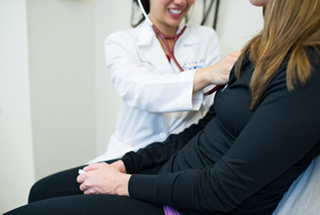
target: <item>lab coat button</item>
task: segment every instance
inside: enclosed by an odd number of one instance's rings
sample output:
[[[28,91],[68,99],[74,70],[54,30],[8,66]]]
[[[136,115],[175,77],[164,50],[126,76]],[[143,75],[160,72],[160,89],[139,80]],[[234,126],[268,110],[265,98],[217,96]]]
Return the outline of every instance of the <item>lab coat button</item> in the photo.
[[[161,138],[165,138],[166,136],[167,135],[163,132],[161,132],[160,135]]]

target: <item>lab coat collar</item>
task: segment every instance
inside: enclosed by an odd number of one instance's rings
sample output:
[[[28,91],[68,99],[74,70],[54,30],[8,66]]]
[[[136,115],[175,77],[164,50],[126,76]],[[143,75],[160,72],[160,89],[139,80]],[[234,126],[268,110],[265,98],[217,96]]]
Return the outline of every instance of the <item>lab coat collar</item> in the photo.
[[[136,27],[139,32],[137,40],[137,45],[140,46],[147,46],[152,44],[152,41],[155,35],[155,34],[152,27],[151,26],[145,19],[140,25]]]
[[[184,33],[182,34],[180,39],[181,39],[180,41],[183,46],[186,46],[195,44],[200,43],[199,39],[195,36],[194,35],[191,30],[191,26],[188,26],[187,24],[187,28],[186,28]],[[181,29],[185,26],[185,24],[181,24],[179,27],[179,29],[177,33],[179,33]]]
[[[145,20],[140,24],[140,25],[136,27],[139,32],[138,42],[138,46],[148,46],[152,44],[153,39],[155,39],[155,33],[153,29],[149,23]],[[182,45],[190,45],[195,44],[200,42],[192,33],[190,30],[191,29],[187,26],[184,33],[180,37],[184,39],[178,41],[182,41]],[[179,27],[177,33],[179,33],[185,25],[184,23],[183,23],[179,25]]]

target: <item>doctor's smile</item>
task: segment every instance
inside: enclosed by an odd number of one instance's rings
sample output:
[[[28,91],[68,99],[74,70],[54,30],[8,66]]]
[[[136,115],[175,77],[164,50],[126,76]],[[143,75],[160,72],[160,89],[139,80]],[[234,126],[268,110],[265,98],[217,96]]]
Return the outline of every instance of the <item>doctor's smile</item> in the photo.
[[[194,0],[156,0],[158,1],[151,0],[150,3],[151,6],[150,10],[149,17],[154,23],[161,32],[166,29],[162,29],[161,25],[165,25],[175,30],[168,32],[162,32],[168,35],[175,35],[177,28],[182,20],[188,12],[194,2]]]
[[[181,14],[183,10],[182,10],[168,9],[168,11],[174,15],[181,15]]]

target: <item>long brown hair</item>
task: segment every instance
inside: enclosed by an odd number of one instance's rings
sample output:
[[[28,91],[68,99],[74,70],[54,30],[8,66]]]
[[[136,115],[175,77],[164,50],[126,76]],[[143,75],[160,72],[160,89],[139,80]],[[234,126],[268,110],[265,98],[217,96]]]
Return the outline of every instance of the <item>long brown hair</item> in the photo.
[[[255,108],[259,104],[264,93],[268,85],[272,80],[284,59],[289,53],[291,54],[287,68],[287,82],[288,90],[294,90],[294,86],[298,84],[304,85],[311,76],[311,65],[305,49],[307,47],[313,47],[318,50],[320,43],[320,0],[269,0],[264,10],[264,27],[261,33],[249,41],[247,45],[243,48],[242,53],[236,66],[236,76],[238,79],[241,75],[241,63],[244,58],[244,55],[248,54],[249,58],[255,65],[255,69],[251,80],[250,87],[252,97],[251,110]]]

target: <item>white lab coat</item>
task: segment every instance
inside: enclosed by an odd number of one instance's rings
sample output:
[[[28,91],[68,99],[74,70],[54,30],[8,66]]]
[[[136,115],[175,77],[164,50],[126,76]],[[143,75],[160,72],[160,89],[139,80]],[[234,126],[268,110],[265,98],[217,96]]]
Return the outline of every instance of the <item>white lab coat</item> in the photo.
[[[105,42],[105,53],[107,66],[110,70],[112,75],[111,82],[115,84],[116,89],[123,102],[119,114],[115,132],[110,139],[106,153],[105,153],[90,162],[95,162],[122,157],[127,151],[135,151],[155,141],[163,141],[172,133],[179,133],[185,128],[198,121],[204,114],[212,103],[213,96],[208,96],[204,97],[202,92],[193,94],[193,80],[195,69],[211,65],[221,59],[221,51],[217,36],[212,28],[193,25],[188,25],[185,31],[177,41],[174,50],[175,57],[185,71],[181,73],[173,61],[169,62],[151,26],[145,21],[135,28],[110,34]],[[184,26],[180,26],[178,32],[182,27]]]

